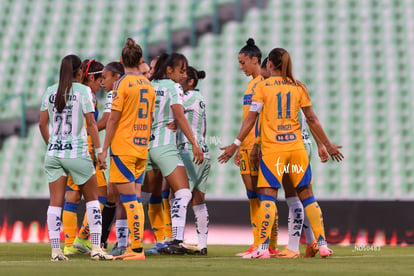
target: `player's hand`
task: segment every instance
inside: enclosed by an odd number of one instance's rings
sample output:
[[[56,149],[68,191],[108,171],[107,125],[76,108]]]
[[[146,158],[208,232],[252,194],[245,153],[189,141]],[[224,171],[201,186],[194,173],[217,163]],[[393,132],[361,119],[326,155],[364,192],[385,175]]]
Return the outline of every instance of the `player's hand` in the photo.
[[[197,141],[196,143],[192,145],[193,158],[193,162],[198,165],[202,164],[204,159],[204,154],[199,145]]]
[[[176,125],[175,121],[173,121],[169,123],[166,125],[167,128],[175,132],[177,129],[177,123]]]
[[[235,165],[239,167],[240,165],[240,163],[241,155],[239,150],[237,150],[237,152],[234,158],[234,161]]]
[[[100,169],[105,170],[107,168],[106,159],[107,155],[107,151],[104,151],[98,154],[98,165]]]
[[[259,163],[260,157],[260,146],[258,144],[254,144],[253,148],[250,154],[250,160],[252,164],[255,164]]]
[[[320,158],[322,163],[326,163],[329,159],[329,155],[324,145],[318,147],[318,154]]]
[[[326,149],[330,156],[331,156],[332,160],[339,162],[344,158],[343,154],[338,150],[343,147],[334,144],[330,144]]]
[[[238,146],[233,143],[234,144],[228,145],[230,146],[220,148],[221,150],[225,150],[224,151],[218,158],[219,163],[221,163],[222,164],[227,162],[234,154],[238,148]]]

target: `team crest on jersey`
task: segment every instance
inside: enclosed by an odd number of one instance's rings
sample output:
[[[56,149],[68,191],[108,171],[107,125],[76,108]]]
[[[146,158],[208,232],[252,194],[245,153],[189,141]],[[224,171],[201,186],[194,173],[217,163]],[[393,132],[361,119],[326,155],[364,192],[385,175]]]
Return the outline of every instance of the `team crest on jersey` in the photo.
[[[200,101],[199,105],[201,109],[205,109],[205,103],[202,101]]]

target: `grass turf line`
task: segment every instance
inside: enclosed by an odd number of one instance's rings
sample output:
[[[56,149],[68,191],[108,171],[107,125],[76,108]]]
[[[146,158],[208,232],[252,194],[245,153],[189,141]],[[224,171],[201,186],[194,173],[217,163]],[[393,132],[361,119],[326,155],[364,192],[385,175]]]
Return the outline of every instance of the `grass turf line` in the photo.
[[[209,256],[147,256],[146,261],[91,261],[88,255],[71,255],[68,262],[50,262],[50,249],[49,244],[33,244],[23,243],[19,244],[3,243],[0,247],[0,275],[56,275],[63,276],[68,275],[72,276],[85,275],[139,275],[188,275],[244,275],[255,276],[264,273],[271,275],[283,273],[289,275],[315,275],[348,275],[352,274],[399,275],[411,275],[414,270],[414,247],[382,247],[380,251],[363,251],[355,252],[354,247],[347,247],[331,246],[335,253],[331,258],[323,259],[318,256],[311,259],[257,259],[247,260],[233,255],[248,248],[245,246],[234,246],[212,245],[208,246]],[[304,254],[304,247],[301,247],[301,253]]]

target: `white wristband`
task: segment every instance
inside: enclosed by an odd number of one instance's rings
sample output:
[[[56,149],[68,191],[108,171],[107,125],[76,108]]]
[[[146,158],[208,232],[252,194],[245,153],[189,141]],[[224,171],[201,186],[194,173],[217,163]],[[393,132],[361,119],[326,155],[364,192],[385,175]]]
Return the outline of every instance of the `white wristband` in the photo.
[[[236,138],[233,143],[237,146],[240,146],[241,145],[241,141],[240,140]]]
[[[96,148],[95,151],[98,155],[99,154],[103,152],[102,147],[98,148]]]

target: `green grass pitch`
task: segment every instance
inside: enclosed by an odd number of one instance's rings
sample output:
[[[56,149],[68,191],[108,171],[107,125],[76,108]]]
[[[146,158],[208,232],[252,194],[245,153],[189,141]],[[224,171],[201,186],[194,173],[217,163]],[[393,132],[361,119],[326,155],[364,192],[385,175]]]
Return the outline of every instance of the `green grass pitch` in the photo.
[[[251,276],[270,275],[370,275],[414,275],[414,247],[383,247],[376,251],[361,251],[355,252],[354,247],[344,247],[334,246],[330,247],[335,251],[334,256],[324,259],[317,257],[310,259],[253,259],[247,260],[233,255],[248,248],[245,246],[209,245],[209,256],[147,256],[146,261],[91,261],[87,255],[69,256],[69,262],[50,262],[50,249],[48,244],[30,244],[24,243],[20,244],[2,243],[0,247],[0,275],[56,275],[60,276],[69,275],[73,276],[94,275],[207,275],[247,275]],[[305,249],[302,247],[302,255]]]

